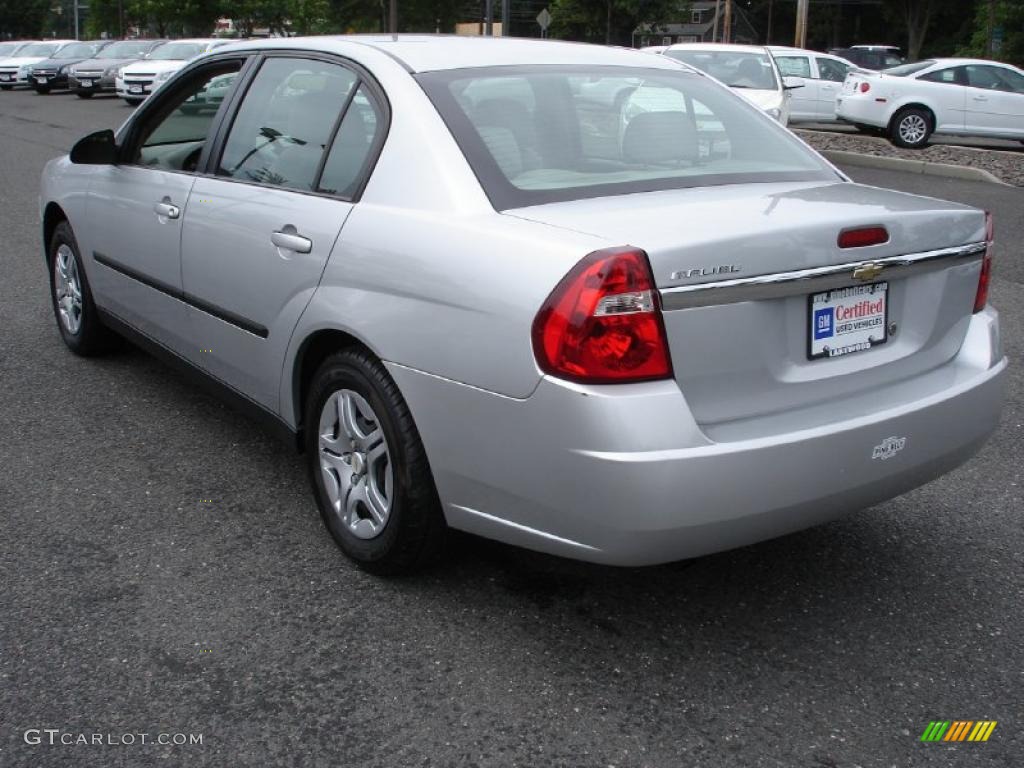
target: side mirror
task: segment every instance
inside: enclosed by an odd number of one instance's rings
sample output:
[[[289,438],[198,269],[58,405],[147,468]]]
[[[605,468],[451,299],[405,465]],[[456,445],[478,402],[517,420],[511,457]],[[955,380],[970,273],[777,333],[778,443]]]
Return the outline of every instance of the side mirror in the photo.
[[[805,87],[806,83],[804,78],[795,76],[787,76],[783,78],[783,88],[786,90],[792,90]]]
[[[116,163],[117,155],[117,148],[114,133],[110,128],[87,135],[78,141],[72,148],[70,152],[70,161],[75,164],[111,165]]]

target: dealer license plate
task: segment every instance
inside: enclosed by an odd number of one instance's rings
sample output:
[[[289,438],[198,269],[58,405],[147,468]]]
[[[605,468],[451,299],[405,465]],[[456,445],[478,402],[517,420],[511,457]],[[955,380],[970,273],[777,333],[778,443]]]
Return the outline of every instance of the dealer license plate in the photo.
[[[37,83],[44,84],[48,82],[48,78],[46,77],[37,77],[35,78]]]
[[[812,359],[837,357],[869,349],[887,341],[888,309],[888,283],[881,282],[869,285],[860,285],[813,294],[809,296],[808,358]]]
[[[87,88],[93,86],[93,81],[89,79],[79,79],[79,86]]]
[[[8,74],[0,74],[0,81],[11,81],[13,78],[13,76]]]
[[[143,92],[143,89],[141,85],[133,85],[128,87],[130,93],[139,94]]]

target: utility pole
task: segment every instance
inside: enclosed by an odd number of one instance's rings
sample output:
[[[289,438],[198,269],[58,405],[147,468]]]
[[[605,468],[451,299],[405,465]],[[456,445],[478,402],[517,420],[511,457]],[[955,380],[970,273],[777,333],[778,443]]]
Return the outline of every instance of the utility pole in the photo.
[[[712,42],[718,42],[718,30],[720,11],[720,6],[721,0],[716,0]]]
[[[501,15],[501,28],[502,36],[506,37],[511,35],[510,23],[510,6],[511,0],[502,0]]]
[[[767,27],[766,40],[766,46],[771,44],[773,12],[773,0],[769,0],[768,7]]]
[[[798,48],[806,48],[808,18],[809,0],[797,0],[797,10],[795,40],[794,45]]]
[[[726,0],[724,22],[723,37],[723,42],[727,43],[731,43],[732,15],[732,0]]]
[[[389,32],[392,34],[397,34],[398,30],[398,19],[397,0],[390,0],[389,7],[389,18],[388,22]]]
[[[485,36],[493,36],[493,0],[486,0],[485,5]]]
[[[74,36],[77,41],[79,38],[79,0],[73,0],[74,8]]]

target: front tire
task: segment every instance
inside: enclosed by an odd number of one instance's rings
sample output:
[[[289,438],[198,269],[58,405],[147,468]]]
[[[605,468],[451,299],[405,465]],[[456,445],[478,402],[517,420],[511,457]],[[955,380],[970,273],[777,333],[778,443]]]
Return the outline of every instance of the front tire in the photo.
[[[14,86],[12,85],[0,85],[0,90],[7,91],[8,91],[12,90]]]
[[[76,96],[82,99],[89,99],[93,97],[93,92],[87,91],[76,91]]]
[[[142,103],[143,99],[129,98],[125,97],[124,100],[127,104],[133,107],[136,107]]]
[[[890,126],[890,140],[897,146],[905,148],[918,149],[926,146],[933,130],[932,115],[924,109],[910,107],[899,111],[894,117]]]
[[[391,576],[414,571],[435,559],[442,549],[446,528],[426,454],[408,407],[386,369],[368,351],[349,349],[328,356],[318,369],[309,388],[305,417],[305,455],[314,493],[325,524],[340,549],[361,568],[378,575]]]
[[[35,89],[36,93],[40,95],[46,95],[50,93],[50,87],[40,87],[36,86]]]
[[[74,354],[82,356],[94,356],[109,349],[114,338],[113,333],[101,323],[94,303],[73,232],[67,221],[57,224],[49,246],[49,269],[52,304],[60,333],[65,343]]]

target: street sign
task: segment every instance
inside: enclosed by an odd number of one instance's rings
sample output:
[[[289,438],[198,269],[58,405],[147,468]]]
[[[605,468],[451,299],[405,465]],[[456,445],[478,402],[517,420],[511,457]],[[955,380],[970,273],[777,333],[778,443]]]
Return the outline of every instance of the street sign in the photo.
[[[552,21],[552,17],[547,8],[545,8],[537,15],[536,20],[542,31],[546,32]]]

